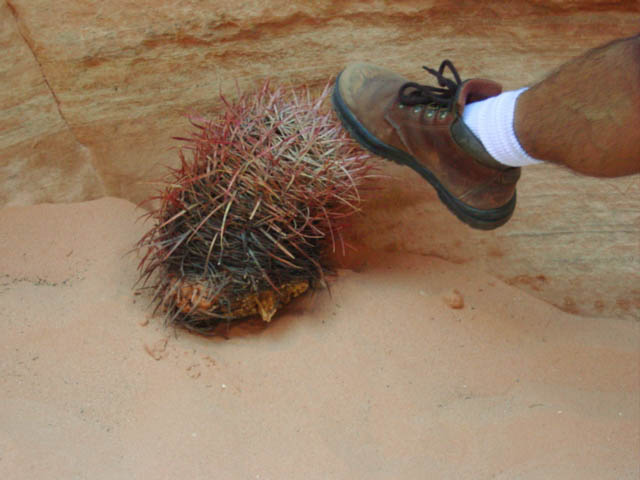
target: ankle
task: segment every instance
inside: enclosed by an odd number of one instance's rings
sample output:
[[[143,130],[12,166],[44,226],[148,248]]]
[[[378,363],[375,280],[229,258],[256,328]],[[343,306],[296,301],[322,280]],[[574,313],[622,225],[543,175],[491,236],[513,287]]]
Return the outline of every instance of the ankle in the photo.
[[[462,118],[464,122],[480,141],[491,156],[498,162],[504,165],[516,167],[540,163],[543,161],[531,156],[523,147],[516,135],[514,124],[514,118],[518,97],[528,89],[524,88],[519,90],[503,92],[499,95],[480,101],[467,104],[463,112]]]

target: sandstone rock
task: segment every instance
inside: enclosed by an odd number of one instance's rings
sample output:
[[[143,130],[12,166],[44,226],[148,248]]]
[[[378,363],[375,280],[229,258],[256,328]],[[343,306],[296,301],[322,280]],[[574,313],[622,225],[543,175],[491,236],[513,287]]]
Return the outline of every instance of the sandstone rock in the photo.
[[[517,207],[513,217],[505,226],[491,232],[475,231],[453,220],[431,187],[409,169],[384,163],[382,172],[390,176],[365,207],[365,215],[357,220],[352,232],[353,242],[375,250],[402,251],[436,256],[457,263],[480,264],[491,274],[565,310],[583,314],[605,314],[631,318],[640,317],[639,237],[640,187],[638,176],[607,180],[582,177],[565,170],[545,165],[526,168],[519,184]]]
[[[426,78],[420,68],[422,64],[437,66],[443,58],[452,58],[464,77],[483,75],[514,88],[537,81],[564,61],[592,47],[621,36],[637,34],[638,2],[611,2],[606,0],[465,2],[451,0],[294,2],[279,0],[259,2],[208,2],[205,7],[193,0],[171,2],[114,0],[109,2],[75,0],[53,4],[44,0],[8,0],[0,6],[2,78],[0,85],[0,205],[83,200],[107,194],[139,202],[153,191],[152,181],[164,172],[163,166],[177,161],[171,137],[187,132],[186,112],[215,110],[220,92],[232,96],[265,80],[321,85],[351,60],[373,61],[420,81]],[[477,262],[509,282],[558,305],[578,312],[638,317],[640,306],[638,284],[639,185],[637,176],[615,180],[593,180],[545,165],[527,168],[520,183],[519,206],[510,224],[495,232],[475,232],[456,222],[419,178],[390,165],[386,169],[394,177],[367,210],[367,216],[355,227],[355,235],[366,247],[386,247],[442,257],[459,262]],[[542,274],[548,281],[535,280]]]
[[[46,202],[80,201],[104,195],[104,191],[92,164],[91,152],[78,142],[58,107],[57,100],[28,45],[20,34],[11,9],[3,2],[0,6],[0,79],[0,179],[0,204],[26,204]]]

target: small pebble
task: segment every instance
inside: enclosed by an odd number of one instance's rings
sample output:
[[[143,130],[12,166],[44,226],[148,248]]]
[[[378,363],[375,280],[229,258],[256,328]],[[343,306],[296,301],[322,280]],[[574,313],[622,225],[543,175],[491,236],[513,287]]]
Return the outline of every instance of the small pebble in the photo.
[[[452,309],[462,309],[464,306],[464,299],[461,293],[456,289],[455,289],[443,297],[444,302]]]

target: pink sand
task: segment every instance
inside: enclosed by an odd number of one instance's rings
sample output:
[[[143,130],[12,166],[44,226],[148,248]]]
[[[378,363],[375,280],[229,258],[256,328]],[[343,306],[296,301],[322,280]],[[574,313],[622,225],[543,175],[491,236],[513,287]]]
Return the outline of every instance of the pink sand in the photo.
[[[133,295],[132,286],[136,278],[136,256],[126,254],[145,229],[133,205],[123,200],[105,199],[85,203],[0,209],[0,299],[3,331],[0,350],[0,479],[64,478],[379,479],[636,479],[640,477],[640,323],[632,320],[578,317],[561,311],[491,277],[475,266],[456,265],[431,257],[381,253],[367,254],[357,271],[343,270],[330,288],[299,300],[265,329],[250,326],[233,329],[231,339],[208,339],[162,326],[162,318],[150,318],[146,297]],[[464,308],[450,308],[454,289],[464,299]]]

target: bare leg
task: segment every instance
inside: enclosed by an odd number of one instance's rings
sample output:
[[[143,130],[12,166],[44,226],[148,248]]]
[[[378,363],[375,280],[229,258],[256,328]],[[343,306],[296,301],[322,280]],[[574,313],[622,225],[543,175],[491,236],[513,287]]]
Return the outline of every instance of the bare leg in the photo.
[[[564,165],[572,170],[592,176],[611,177],[640,173],[640,35],[626,39],[619,40],[588,52],[564,65],[545,80],[529,89],[519,97],[514,120],[516,134],[523,148],[533,157]]]

